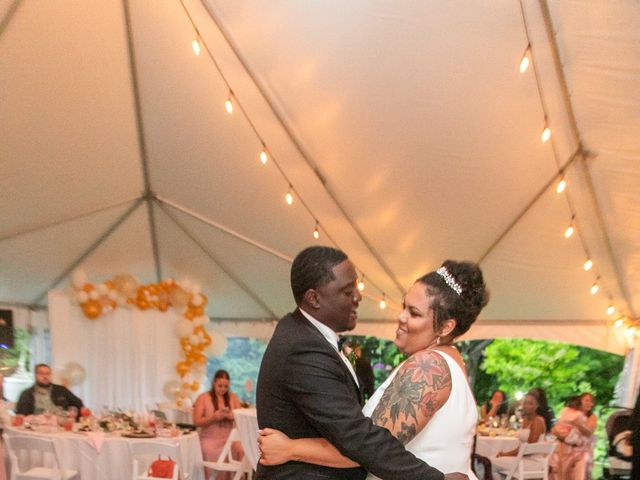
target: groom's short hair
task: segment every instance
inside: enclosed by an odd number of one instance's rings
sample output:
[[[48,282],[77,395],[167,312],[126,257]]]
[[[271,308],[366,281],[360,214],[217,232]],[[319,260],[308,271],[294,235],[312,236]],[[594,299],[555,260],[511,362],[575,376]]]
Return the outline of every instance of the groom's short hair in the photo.
[[[301,304],[305,293],[310,289],[314,289],[323,286],[336,278],[332,271],[333,267],[348,259],[347,255],[340,250],[331,247],[321,246],[313,246],[305,249],[298,254],[294,260],[292,265],[290,278],[293,295],[297,305]]]

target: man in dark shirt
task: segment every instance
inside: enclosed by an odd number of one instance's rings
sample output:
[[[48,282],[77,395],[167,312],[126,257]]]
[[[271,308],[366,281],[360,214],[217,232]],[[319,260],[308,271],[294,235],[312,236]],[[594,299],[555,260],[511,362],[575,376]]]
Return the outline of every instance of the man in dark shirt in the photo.
[[[36,384],[28,389],[22,392],[16,406],[16,413],[24,415],[39,414],[52,410],[58,407],[66,409],[73,406],[80,410],[83,406],[83,402],[63,385],[57,385],[52,383],[52,372],[50,367],[45,364],[38,364],[35,368],[35,374]]]

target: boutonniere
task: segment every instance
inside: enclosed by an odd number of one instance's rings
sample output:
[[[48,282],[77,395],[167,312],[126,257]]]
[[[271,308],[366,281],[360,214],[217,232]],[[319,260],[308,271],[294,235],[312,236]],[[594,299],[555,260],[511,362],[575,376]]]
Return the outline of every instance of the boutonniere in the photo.
[[[355,351],[356,350],[352,350],[347,356],[347,358],[351,364],[351,365],[355,367],[358,356]]]

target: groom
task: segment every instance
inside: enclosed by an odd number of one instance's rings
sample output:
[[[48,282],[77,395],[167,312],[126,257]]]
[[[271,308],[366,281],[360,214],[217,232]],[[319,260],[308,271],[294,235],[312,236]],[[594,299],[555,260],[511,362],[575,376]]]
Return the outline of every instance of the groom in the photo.
[[[257,384],[257,413],[260,428],[276,428],[292,438],[324,437],[344,455],[361,464],[361,468],[338,469],[299,462],[289,462],[276,466],[257,465],[257,479],[298,479],[363,480],[369,472],[385,480],[466,480],[466,475],[454,473],[445,475],[421,461],[404,449],[403,445],[384,428],[376,426],[361,413],[361,396],[356,375],[347,359],[339,353],[337,332],[352,330],[356,325],[358,305],[362,297],[357,288],[357,274],[354,266],[343,252],[329,247],[314,246],[303,250],[294,260],[291,271],[291,286],[298,309],[280,319],[263,357]]]

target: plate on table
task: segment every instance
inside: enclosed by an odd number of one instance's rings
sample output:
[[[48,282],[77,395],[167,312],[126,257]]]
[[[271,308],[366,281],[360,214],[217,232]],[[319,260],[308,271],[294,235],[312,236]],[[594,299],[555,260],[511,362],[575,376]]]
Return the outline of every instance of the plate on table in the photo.
[[[133,431],[135,432],[130,432],[124,433],[120,436],[127,438],[154,438],[157,436],[153,433],[141,431],[139,432]]]

